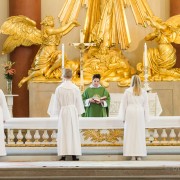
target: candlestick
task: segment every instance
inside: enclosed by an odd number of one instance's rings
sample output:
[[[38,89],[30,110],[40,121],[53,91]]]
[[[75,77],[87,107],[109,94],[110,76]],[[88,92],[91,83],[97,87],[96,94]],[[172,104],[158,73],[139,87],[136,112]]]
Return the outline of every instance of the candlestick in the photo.
[[[62,69],[64,69],[64,44],[62,44]]]
[[[143,56],[144,62],[144,66],[147,67],[148,67],[148,62],[147,49],[147,44],[145,42],[144,47],[144,58]]]
[[[147,48],[146,42],[144,45],[143,62],[144,60],[144,89],[148,92],[149,92],[153,89],[149,86],[148,77],[148,69],[149,71],[148,63]]]
[[[84,32],[82,28],[80,31],[80,43],[84,43]]]

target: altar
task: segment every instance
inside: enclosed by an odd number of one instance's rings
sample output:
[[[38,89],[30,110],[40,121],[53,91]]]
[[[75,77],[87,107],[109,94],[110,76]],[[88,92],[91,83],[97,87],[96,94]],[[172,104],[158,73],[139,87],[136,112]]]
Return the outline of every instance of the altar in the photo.
[[[155,113],[156,115],[167,116],[180,116],[180,106],[178,105],[180,97],[179,88],[180,90],[180,82],[151,82],[150,85],[152,89],[152,94],[154,94],[149,99],[150,107],[150,111]],[[48,113],[47,113],[52,94],[54,93],[56,88],[59,84],[58,82],[46,83],[44,82],[40,83],[34,82],[30,82],[29,85],[29,101],[30,113],[30,117],[49,117]],[[108,88],[107,89],[112,95],[111,99],[112,98],[110,110],[111,112],[111,116],[115,116],[116,113],[117,115],[117,110],[119,109],[118,105],[116,101],[119,98],[115,99],[113,104],[113,100],[114,98],[113,96],[114,92],[115,94],[119,93],[122,94],[127,87],[118,87],[116,82],[112,82]],[[158,102],[159,100],[159,103],[155,103],[153,102]]]

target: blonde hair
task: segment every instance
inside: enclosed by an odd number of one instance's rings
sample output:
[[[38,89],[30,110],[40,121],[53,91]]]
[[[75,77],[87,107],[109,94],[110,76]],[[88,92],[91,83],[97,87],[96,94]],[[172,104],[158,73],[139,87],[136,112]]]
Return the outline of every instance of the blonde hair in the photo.
[[[72,70],[70,69],[63,69],[63,72],[62,77],[67,79],[71,79],[72,77]]]
[[[133,87],[133,94],[136,96],[140,96],[141,94],[141,81],[139,76],[138,75],[134,75],[133,77],[132,75],[131,83],[131,87]]]

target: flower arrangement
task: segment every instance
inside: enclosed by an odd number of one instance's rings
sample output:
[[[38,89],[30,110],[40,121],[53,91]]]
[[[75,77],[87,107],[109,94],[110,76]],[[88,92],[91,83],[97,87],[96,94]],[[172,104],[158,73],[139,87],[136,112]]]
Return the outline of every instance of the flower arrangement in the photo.
[[[4,64],[2,65],[4,69],[4,73],[5,71],[4,75],[6,80],[12,80],[13,79],[13,75],[17,72],[16,71],[14,68],[11,67],[16,63],[14,62],[13,62],[9,60]]]

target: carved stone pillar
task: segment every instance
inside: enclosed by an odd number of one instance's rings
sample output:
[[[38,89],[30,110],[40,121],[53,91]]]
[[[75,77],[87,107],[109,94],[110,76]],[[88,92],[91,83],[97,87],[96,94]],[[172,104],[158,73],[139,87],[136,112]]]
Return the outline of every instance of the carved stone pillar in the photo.
[[[18,84],[22,78],[28,74],[28,70],[30,69],[34,57],[37,52],[38,48],[37,46],[26,47],[20,46],[15,49],[10,55],[10,59],[15,62],[14,68],[16,69],[16,73],[14,77],[13,78],[13,94],[18,94],[19,96],[14,98],[14,102],[13,113],[14,117],[29,117],[29,94],[27,86],[27,84],[25,84],[20,88],[18,88]],[[37,27],[40,28],[41,14],[41,0],[9,0],[9,16],[25,15],[33,20],[37,22]]]
[[[172,16],[180,14],[180,0],[170,0],[170,16]],[[174,48],[176,48],[176,51],[177,59],[175,67],[180,68],[180,45],[178,44],[173,44]]]

